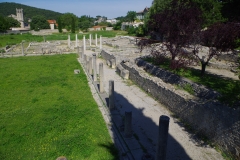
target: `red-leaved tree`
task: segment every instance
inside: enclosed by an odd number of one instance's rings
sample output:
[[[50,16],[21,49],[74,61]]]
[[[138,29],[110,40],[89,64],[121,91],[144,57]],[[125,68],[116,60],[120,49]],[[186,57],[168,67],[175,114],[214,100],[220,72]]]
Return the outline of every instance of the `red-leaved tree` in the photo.
[[[199,32],[201,29],[202,20],[201,15],[201,11],[195,3],[190,0],[173,0],[170,6],[172,7],[166,9],[160,13],[155,14],[150,17],[150,21],[148,23],[148,29],[152,37],[157,37],[158,40],[162,40],[163,44],[158,41],[142,39],[138,44],[141,51],[145,48],[150,48],[150,52],[154,60],[157,64],[162,62],[166,60],[166,58],[170,58],[171,62],[170,66],[172,69],[176,69],[182,67],[192,64],[194,62],[194,58],[192,54],[189,54],[181,49],[189,45],[189,41],[194,34]]]
[[[197,59],[201,62],[201,75],[203,76],[205,72],[206,68],[206,67],[211,59],[220,55],[224,52],[226,51],[233,50],[236,46],[235,47],[235,43],[238,38],[240,38],[240,24],[238,23],[229,22],[227,23],[218,23],[211,26],[206,30],[199,33],[194,37],[192,37],[191,41],[196,43],[192,43],[192,52]],[[208,48],[207,52],[199,52],[199,49],[203,46],[199,45],[201,44],[208,47]]]

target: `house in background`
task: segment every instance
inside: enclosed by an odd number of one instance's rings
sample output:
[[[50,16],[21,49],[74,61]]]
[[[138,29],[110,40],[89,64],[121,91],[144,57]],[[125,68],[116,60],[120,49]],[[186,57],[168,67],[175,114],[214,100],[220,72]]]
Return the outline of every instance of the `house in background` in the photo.
[[[137,19],[142,20],[144,19],[145,15],[149,12],[149,8],[147,7],[145,8],[143,9],[145,10],[138,12],[136,12]]]
[[[117,20],[115,19],[107,19],[106,22],[108,22],[112,24],[116,24]]]
[[[50,29],[53,30],[56,28],[54,27],[59,25],[57,23],[56,20],[47,20],[50,26]]]

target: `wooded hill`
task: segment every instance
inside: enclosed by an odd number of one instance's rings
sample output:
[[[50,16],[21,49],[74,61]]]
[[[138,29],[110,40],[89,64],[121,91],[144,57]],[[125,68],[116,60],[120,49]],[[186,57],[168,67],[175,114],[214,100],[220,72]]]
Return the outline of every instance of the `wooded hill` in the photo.
[[[0,3],[0,15],[4,16],[4,17],[8,16],[12,14],[16,15],[16,8],[20,9],[21,8],[23,9],[24,19],[26,21],[27,21],[29,17],[31,19],[33,16],[40,15],[44,16],[47,19],[53,19],[57,20],[62,14],[63,13],[56,12],[49,10],[42,9],[25,5],[17,3],[9,2],[2,2],[4,3]]]

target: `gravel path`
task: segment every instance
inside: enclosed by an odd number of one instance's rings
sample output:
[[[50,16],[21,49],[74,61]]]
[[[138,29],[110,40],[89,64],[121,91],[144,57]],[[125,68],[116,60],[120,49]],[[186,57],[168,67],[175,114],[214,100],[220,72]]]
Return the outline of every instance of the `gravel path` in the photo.
[[[223,159],[220,153],[206,144],[202,141],[197,139],[194,135],[185,130],[182,123],[177,119],[171,116],[171,114],[163,105],[156,101],[134,84],[129,80],[123,80],[120,76],[116,74],[115,70],[108,67],[103,59],[97,59],[97,67],[100,62],[104,63],[104,88],[107,94],[109,89],[109,80],[114,80],[115,96],[115,102],[116,108],[111,114],[111,119],[116,125],[118,129],[122,135],[122,126],[123,122],[122,118],[124,115],[125,111],[132,111],[133,136],[132,138],[138,140],[138,144],[132,143],[134,142],[126,138],[125,140],[131,153],[136,160],[141,159],[143,156],[145,150],[150,155],[155,156],[156,152],[156,145],[157,141],[159,117],[162,115],[166,115],[170,117],[169,131],[167,153],[167,159],[172,160],[176,159],[179,160],[186,160],[190,159],[199,160],[219,160]],[[87,52],[86,54],[91,55],[91,52]],[[110,126],[110,130],[113,131],[111,128]],[[93,95],[97,93],[95,92]]]

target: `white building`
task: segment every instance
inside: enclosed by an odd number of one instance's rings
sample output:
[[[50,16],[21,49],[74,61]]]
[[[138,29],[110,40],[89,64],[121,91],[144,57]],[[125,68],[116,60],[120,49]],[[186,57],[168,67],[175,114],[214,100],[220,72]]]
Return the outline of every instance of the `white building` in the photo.
[[[116,24],[117,22],[117,20],[115,19],[109,19],[105,21],[108,22],[112,24]]]

